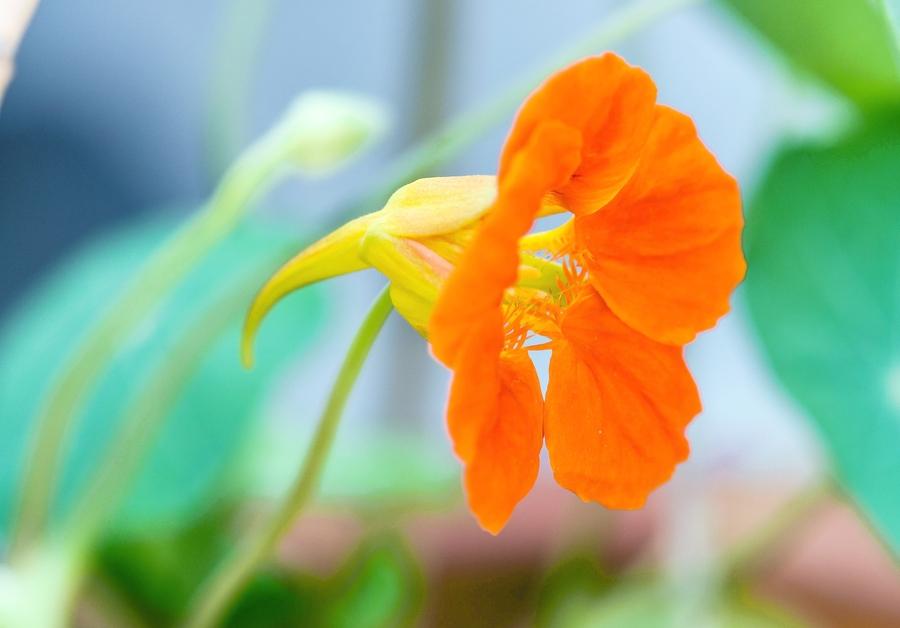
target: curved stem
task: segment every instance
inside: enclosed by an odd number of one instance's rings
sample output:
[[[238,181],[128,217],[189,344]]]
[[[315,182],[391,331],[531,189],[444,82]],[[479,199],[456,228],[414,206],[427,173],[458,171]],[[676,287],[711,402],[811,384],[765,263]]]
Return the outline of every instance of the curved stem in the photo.
[[[195,609],[186,624],[186,628],[208,628],[217,624],[248,580],[252,577],[258,566],[266,560],[274,550],[282,536],[286,533],[308,501],[319,480],[329,453],[346,402],[369,352],[392,309],[389,288],[385,287],[375,301],[362,323],[347,353],[333,386],[326,406],[321,416],[307,456],[288,492],[268,521],[250,536],[201,589]]]
[[[239,277],[233,278],[198,316],[187,325],[158,365],[153,369],[126,408],[110,442],[99,459],[82,495],[62,526],[63,534],[79,549],[91,542],[119,506],[166,418],[209,349],[240,318],[248,300],[286,251],[276,250],[261,263]]]
[[[47,401],[35,419],[35,433],[20,492],[12,544],[12,554],[20,554],[23,547],[32,541],[45,524],[55,491],[62,450],[70,421],[79,411],[92,385],[132,331],[164,296],[188,273],[195,263],[230,233],[240,220],[256,194],[276,178],[286,157],[285,131],[277,126],[247,151],[226,174],[208,205],[177,231],[171,239],[164,243],[117,297],[63,364],[60,373],[48,394]]]
[[[208,90],[207,111],[204,140],[207,171],[213,181],[219,178],[239,150],[245,138],[247,112],[249,107],[248,96],[252,94],[252,80],[264,39],[275,9],[275,0],[229,0],[221,11]]]

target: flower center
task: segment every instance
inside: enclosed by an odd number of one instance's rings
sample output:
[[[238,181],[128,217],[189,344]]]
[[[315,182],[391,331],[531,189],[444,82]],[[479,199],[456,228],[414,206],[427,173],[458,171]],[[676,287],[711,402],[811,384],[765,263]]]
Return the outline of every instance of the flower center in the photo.
[[[560,322],[564,309],[573,302],[576,295],[588,282],[588,274],[585,268],[567,254],[562,254],[557,260],[547,259],[523,252],[519,280],[515,286],[507,290],[503,304],[505,324],[505,350],[526,349],[530,351],[552,349],[553,342],[561,336]]]

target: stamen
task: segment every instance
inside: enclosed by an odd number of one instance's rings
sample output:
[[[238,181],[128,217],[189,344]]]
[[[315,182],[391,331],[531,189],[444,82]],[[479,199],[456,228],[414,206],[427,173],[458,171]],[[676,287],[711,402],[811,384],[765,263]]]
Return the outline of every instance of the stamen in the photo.
[[[504,307],[505,311],[504,343],[505,349],[512,350],[527,348],[524,344],[537,335],[544,336],[552,336],[558,333],[559,306],[554,295],[540,290],[521,287],[516,287],[507,291]]]
[[[507,350],[524,349],[530,351],[550,349],[554,339],[560,336],[560,322],[563,309],[575,301],[589,281],[587,268],[574,253],[572,235],[572,220],[555,229],[527,236],[520,241],[520,254],[522,266],[538,272],[524,272],[520,269],[518,284],[507,291],[504,301],[505,320],[504,345]],[[530,345],[525,344],[537,336],[551,339]],[[549,259],[536,256],[535,252],[540,250],[553,256]]]

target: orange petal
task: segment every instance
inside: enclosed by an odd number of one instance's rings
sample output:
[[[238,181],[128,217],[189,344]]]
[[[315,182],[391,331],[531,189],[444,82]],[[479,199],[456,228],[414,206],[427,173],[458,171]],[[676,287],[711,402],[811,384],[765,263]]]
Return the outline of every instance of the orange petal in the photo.
[[[435,357],[452,368],[462,347],[472,333],[472,326],[488,319],[498,322],[496,333],[502,335],[502,320],[499,315],[503,292],[516,281],[519,264],[518,242],[530,229],[548,191],[568,178],[577,163],[580,139],[578,133],[558,122],[550,121],[538,126],[527,145],[517,155],[508,174],[500,179],[497,198],[489,210],[482,225],[441,290],[429,326],[429,337]]]
[[[470,322],[468,335],[459,351],[451,384],[447,413],[448,427],[456,454],[466,463],[473,459],[487,417],[494,417],[497,412],[497,401],[500,395],[500,381],[498,375],[498,365],[503,343],[502,320],[499,307],[483,319]]]
[[[548,120],[557,120],[579,131],[582,137],[582,148],[579,165],[571,179],[555,190],[563,203],[576,215],[589,214],[606,204],[628,181],[635,169],[652,124],[656,90],[652,80],[645,72],[626,63],[613,53],[580,61],[553,75],[527,99],[517,116],[501,157],[500,178],[511,169],[516,156],[539,125]]]
[[[743,224],[738,186],[703,145],[690,118],[667,107],[658,106],[654,126],[638,168],[629,182],[609,204],[596,213],[575,219],[576,246],[588,252],[584,259],[594,285],[614,312],[633,328],[658,341],[673,344],[684,344],[692,340],[698,332],[709,328],[729,310],[729,296],[744,275],[745,265],[740,243]]]
[[[517,504],[531,489],[538,475],[540,450],[542,446],[542,399],[540,383],[532,363],[526,351],[517,351],[503,356],[496,364],[498,394],[492,415],[486,415],[476,420],[484,423],[474,454],[466,465],[465,486],[470,508],[482,527],[496,535],[505,524]],[[483,395],[483,389],[472,391],[456,389],[455,393],[464,394]],[[477,419],[469,416],[470,422]]]
[[[622,323],[592,289],[588,289],[564,312],[561,324],[562,338],[554,343],[544,415],[544,432],[555,477],[559,484],[587,500],[597,501],[611,508],[629,509],[642,507],[650,492],[670,478],[676,465],[687,457],[689,448],[683,434],[685,427],[701,408],[697,390],[683,359],[681,348],[655,342]]]
[[[526,352],[502,353],[504,341],[504,326],[501,305],[504,291],[516,281],[519,264],[518,241],[530,228],[548,191],[571,176],[581,146],[578,132],[552,120],[537,127],[526,146],[518,154],[509,173],[499,181],[498,194],[483,223],[441,291],[429,324],[429,336],[435,356],[454,370],[448,407],[448,426],[456,453],[467,464],[465,483],[471,509],[485,529],[495,534],[502,528],[517,502],[529,491],[536,477],[542,438],[540,385]]]

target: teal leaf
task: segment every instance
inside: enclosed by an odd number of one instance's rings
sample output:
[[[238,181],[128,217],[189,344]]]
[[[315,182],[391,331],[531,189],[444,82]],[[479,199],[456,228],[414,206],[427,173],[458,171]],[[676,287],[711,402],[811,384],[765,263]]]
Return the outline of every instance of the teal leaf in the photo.
[[[900,102],[900,69],[898,65],[897,42],[892,25],[892,17],[896,17],[896,7],[890,6],[897,0],[721,0],[786,55],[794,65],[819,78],[867,109],[887,107]]]
[[[74,427],[55,507],[57,514],[72,506],[133,395],[176,344],[187,340],[211,309],[224,324],[194,366],[177,365],[184,382],[157,438],[117,521],[121,525],[157,526],[176,522],[216,502],[227,485],[229,466],[243,445],[272,376],[312,340],[323,321],[323,297],[316,288],[292,296],[273,315],[259,341],[260,365],[250,373],[240,366],[238,355],[239,324],[255,289],[300,243],[275,228],[246,224],[215,248],[132,336],[88,400]],[[168,219],[141,223],[109,234],[76,254],[32,290],[0,330],[0,526],[5,530],[20,477],[30,422],[58,366],[109,299],[120,289],[150,252],[171,232],[174,222]]]
[[[806,411],[824,438],[840,481],[896,553],[900,552],[900,263],[900,121],[876,123],[831,147],[803,146],[783,151],[776,159],[752,203],[748,221],[747,244],[749,268],[745,289],[750,312],[767,356],[783,385]]]

